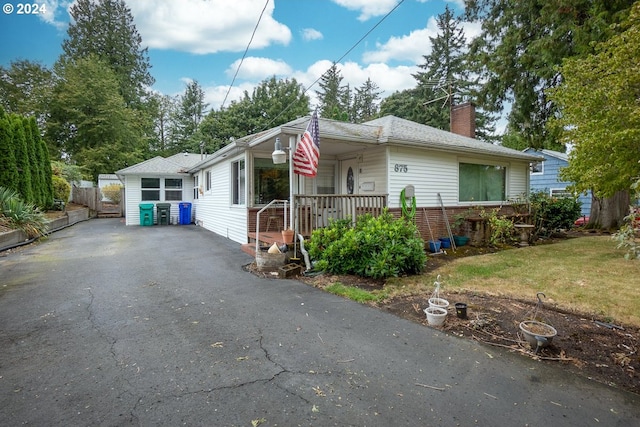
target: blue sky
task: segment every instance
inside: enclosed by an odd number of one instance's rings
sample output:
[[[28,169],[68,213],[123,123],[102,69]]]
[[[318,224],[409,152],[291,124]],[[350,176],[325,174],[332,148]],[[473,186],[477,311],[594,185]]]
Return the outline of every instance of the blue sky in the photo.
[[[294,78],[307,88],[351,48],[402,0],[268,0],[200,0],[126,0],[142,39],[142,47],[148,47],[152,74],[155,79],[154,90],[171,95],[182,93],[188,80],[197,80],[204,90],[210,107],[219,108],[229,88],[262,10],[267,5],[249,50],[231,90],[225,105],[241,96],[244,90],[250,91],[261,81],[274,75],[279,78]],[[345,82],[356,88],[369,78],[383,90],[382,97],[416,85],[412,75],[431,49],[429,38],[438,34],[434,17],[443,12],[447,3],[458,14],[462,13],[462,0],[405,0],[338,64]],[[19,0],[3,0],[4,8],[0,16],[0,37],[5,41],[0,49],[0,64],[7,67],[13,59],[27,59],[51,66],[60,54],[69,20],[68,8],[73,2],[64,0],[41,0],[34,3],[45,6],[45,14],[18,14]],[[464,24],[467,39],[479,34],[478,24]],[[317,83],[308,93],[312,98],[318,88]],[[13,6],[11,13],[7,13],[7,5]]]

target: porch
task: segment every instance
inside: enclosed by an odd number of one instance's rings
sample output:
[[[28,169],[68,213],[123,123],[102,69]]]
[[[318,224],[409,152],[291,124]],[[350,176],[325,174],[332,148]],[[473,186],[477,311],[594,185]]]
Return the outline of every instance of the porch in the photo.
[[[380,215],[387,204],[387,195],[356,195],[352,194],[338,195],[303,195],[294,195],[293,219],[298,234],[302,234],[306,238],[310,237],[313,230],[328,226],[330,221],[350,218],[354,219],[361,215],[369,213],[375,216]],[[279,206],[263,212],[259,215],[260,208],[249,208],[247,217],[248,243],[242,245],[243,251],[255,257],[256,241],[261,246],[270,246],[274,243],[281,245],[285,244],[280,231],[288,226],[290,219],[289,207]]]

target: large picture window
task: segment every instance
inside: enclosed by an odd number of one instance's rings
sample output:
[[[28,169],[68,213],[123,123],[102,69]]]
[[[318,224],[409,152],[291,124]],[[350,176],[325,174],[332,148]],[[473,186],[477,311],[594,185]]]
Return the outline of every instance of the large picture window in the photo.
[[[160,201],[160,178],[141,178],[141,201]]]
[[[165,178],[165,201],[178,201],[182,200],[182,179],[178,178],[177,179],[173,178]]]
[[[506,167],[498,165],[489,165],[465,163],[459,163],[459,201],[466,202],[504,201],[506,192]]]
[[[245,164],[244,160],[240,160],[232,163],[232,181],[232,204],[237,205],[245,205],[245,188],[246,184],[245,171]]]
[[[289,196],[289,164],[274,164],[272,159],[254,158],[254,203],[257,205],[264,205],[275,199],[288,200]]]

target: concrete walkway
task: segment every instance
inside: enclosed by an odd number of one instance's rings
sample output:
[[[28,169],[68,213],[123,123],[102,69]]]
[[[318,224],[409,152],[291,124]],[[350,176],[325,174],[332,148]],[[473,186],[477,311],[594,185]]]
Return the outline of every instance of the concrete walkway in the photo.
[[[0,425],[129,426],[253,426],[623,426],[640,425],[640,397],[579,378],[564,371],[499,349],[460,339],[293,281],[261,279],[240,268],[252,260],[240,251],[237,244],[195,226],[126,227],[117,219],[88,220],[54,234],[46,241],[11,254],[0,254]]]

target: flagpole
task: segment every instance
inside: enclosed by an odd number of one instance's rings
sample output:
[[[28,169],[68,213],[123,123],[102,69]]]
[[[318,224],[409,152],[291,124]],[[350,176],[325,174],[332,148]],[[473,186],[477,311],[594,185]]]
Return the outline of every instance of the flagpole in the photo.
[[[296,231],[294,225],[294,180],[293,155],[295,147],[296,136],[289,136],[289,178],[290,198],[289,227],[294,230],[294,241],[296,238]]]

